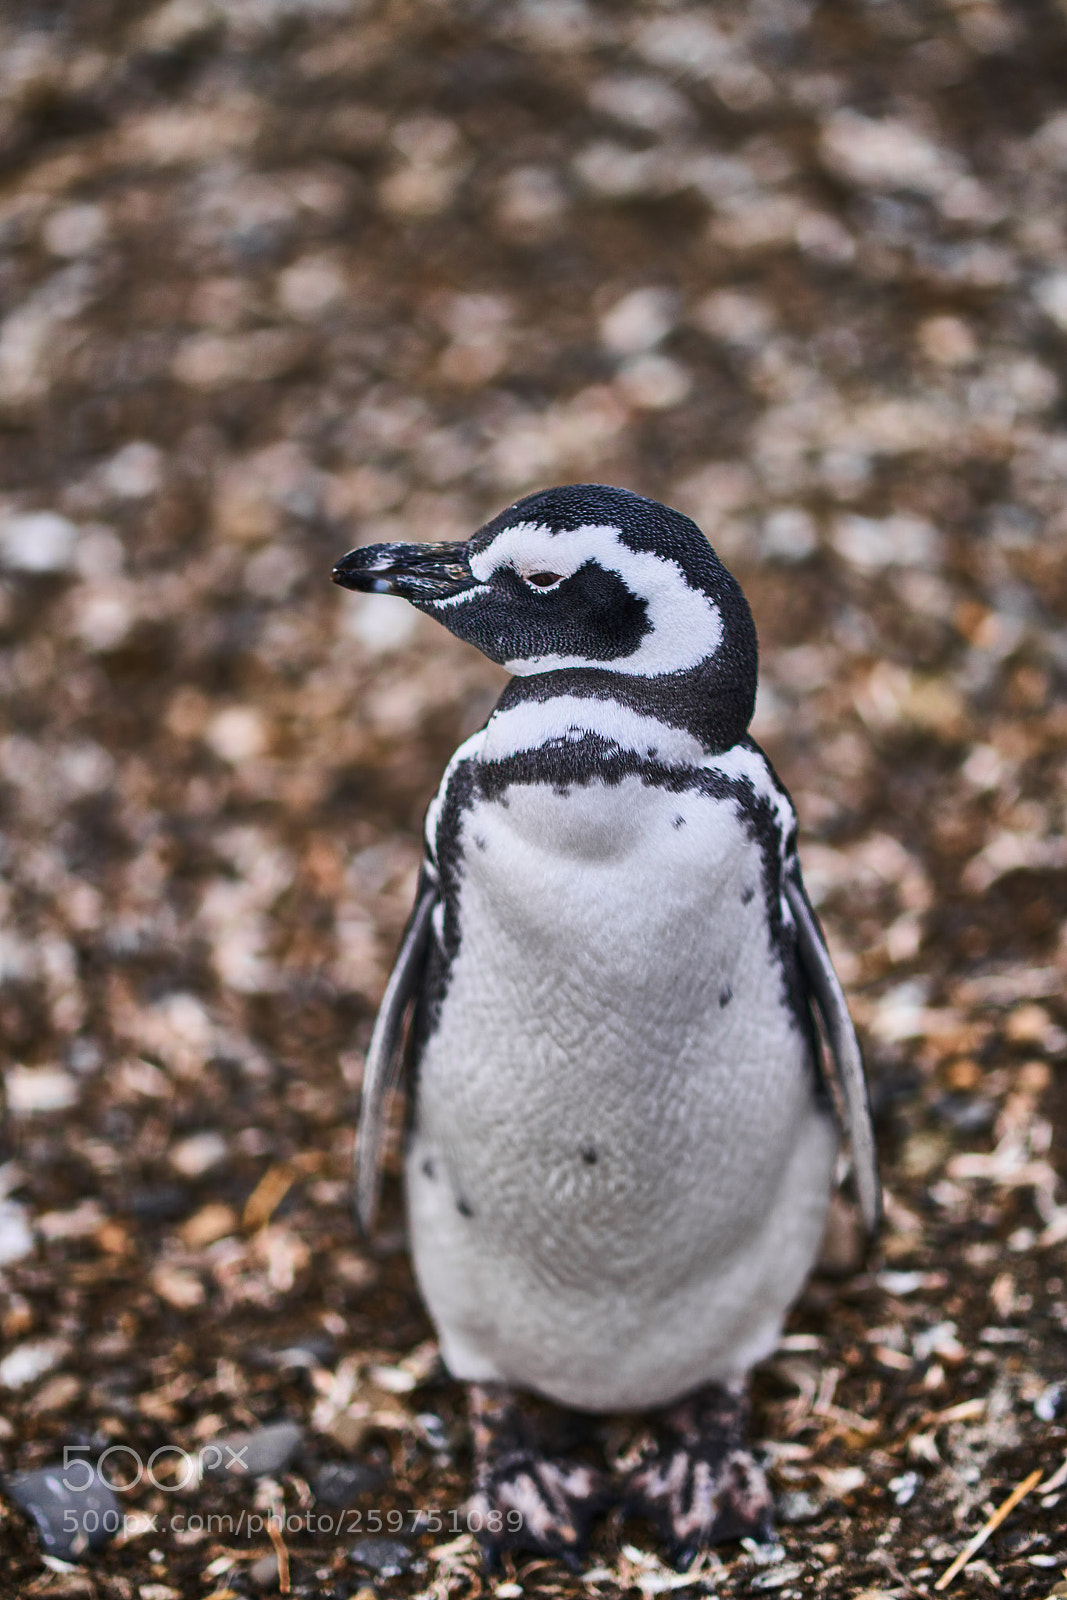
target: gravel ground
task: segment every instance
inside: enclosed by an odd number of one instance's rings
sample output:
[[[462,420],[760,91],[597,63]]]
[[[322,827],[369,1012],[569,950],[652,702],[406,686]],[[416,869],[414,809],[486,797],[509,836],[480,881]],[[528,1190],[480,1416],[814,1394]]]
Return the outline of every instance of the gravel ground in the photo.
[[[468,1454],[459,1391],[443,1377],[404,1255],[396,1185],[376,1247],[359,1245],[347,1205],[353,1105],[376,1003],[413,889],[421,814],[449,752],[483,720],[503,681],[498,670],[398,602],[344,595],[329,585],[331,561],[357,541],[459,537],[528,488],[582,478],[621,483],[691,511],[747,588],[764,644],[756,730],[798,801],[806,867],[871,1064],[887,1190],[887,1229],[865,1264],[844,1212],[829,1257],[757,1382],[757,1422],[780,1495],[781,1547],[724,1550],[683,1581],[721,1595],[920,1596],[1017,1484],[1039,1480],[948,1592],[1026,1599],[1063,1592],[1067,1206],[1065,839],[1067,172],[1067,8],[1062,0],[721,0],[715,5],[567,0],[190,0],[7,4],[0,20],[0,639],[1,997],[7,1109],[0,1147],[0,1594],[198,1600],[282,1589],[311,1596],[655,1593],[675,1583],[642,1530],[605,1523],[582,1579],[528,1559],[484,1580],[461,1516]],[[123,1534],[90,1552],[43,1544],[13,1503],[72,1446],[89,1465],[110,1479],[155,1473],[116,1496]],[[633,1430],[616,1422],[604,1439],[623,1453]]]

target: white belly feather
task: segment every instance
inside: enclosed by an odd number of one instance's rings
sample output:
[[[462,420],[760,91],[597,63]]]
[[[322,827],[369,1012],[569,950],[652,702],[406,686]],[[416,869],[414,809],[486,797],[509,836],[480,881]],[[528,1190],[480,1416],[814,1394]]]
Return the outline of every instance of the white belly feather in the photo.
[[[549,785],[513,784],[499,800],[478,799],[462,816],[461,941],[437,1028],[422,1054],[406,1174],[416,1271],[451,1370],[460,1379],[510,1381],[581,1409],[614,1410],[660,1405],[703,1382],[743,1371],[774,1347],[782,1318],[805,1280],[820,1239],[836,1150],[832,1123],[815,1099],[808,1045],[790,1017],[779,965],[769,946],[760,851],[731,800],[663,789],[629,776],[615,786],[594,782],[559,793]]]

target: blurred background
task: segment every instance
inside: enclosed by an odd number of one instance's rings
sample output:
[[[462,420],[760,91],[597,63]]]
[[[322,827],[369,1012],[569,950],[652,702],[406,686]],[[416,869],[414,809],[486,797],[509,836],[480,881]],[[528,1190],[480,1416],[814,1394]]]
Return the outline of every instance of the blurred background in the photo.
[[[353,1110],[371,1023],[415,884],[421,816],[451,749],[490,712],[504,674],[400,602],[336,591],[329,567],[356,542],[463,537],[521,493],[559,481],[605,480],[693,514],[746,588],[761,636],[762,676],[755,729],[798,803],[804,862],[873,1070],[889,1199],[881,1252],[864,1268],[845,1228],[760,1387],[757,1427],[776,1447],[783,1548],[765,1572],[734,1549],[706,1568],[720,1593],[921,1594],[989,1508],[1035,1466],[1053,1483],[1006,1524],[964,1584],[1043,1597],[1064,1563],[1054,1471],[1063,1449],[1065,1146],[1067,491],[1067,7],[1062,0],[728,0],[715,4],[473,0],[91,0],[44,6],[8,0],[0,20],[0,910],[0,1008],[7,1110],[0,1141],[0,1469],[25,1473],[61,1458],[64,1444],[196,1447],[226,1430],[289,1421],[293,1447],[241,1488],[204,1486],[196,1504],[459,1506],[466,1468],[457,1392],[440,1377],[401,1247],[399,1205],[374,1252],[357,1242],[347,1204]],[[269,1542],[133,1531],[70,1571],[42,1566],[42,1544],[9,1499],[0,1512],[10,1591],[155,1600],[278,1586]],[[471,1544],[297,1536],[288,1537],[293,1592],[346,1596],[373,1582],[440,1597],[479,1592]],[[664,1575],[607,1527],[585,1592],[653,1591]],[[498,1594],[579,1592],[557,1569],[520,1564]],[[140,1487],[121,1505],[173,1512],[175,1498]]]

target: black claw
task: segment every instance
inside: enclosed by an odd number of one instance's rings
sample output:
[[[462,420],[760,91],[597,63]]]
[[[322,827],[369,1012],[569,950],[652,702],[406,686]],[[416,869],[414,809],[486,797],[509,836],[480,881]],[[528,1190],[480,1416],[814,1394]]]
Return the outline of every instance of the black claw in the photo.
[[[503,1548],[493,1540],[491,1536],[482,1534],[476,1536],[479,1547],[485,1574],[490,1577],[499,1573],[502,1568]]]
[[[675,1570],[680,1572],[688,1570],[696,1559],[700,1552],[700,1547],[695,1544],[690,1544],[679,1546],[668,1543],[665,1547],[665,1560]]]

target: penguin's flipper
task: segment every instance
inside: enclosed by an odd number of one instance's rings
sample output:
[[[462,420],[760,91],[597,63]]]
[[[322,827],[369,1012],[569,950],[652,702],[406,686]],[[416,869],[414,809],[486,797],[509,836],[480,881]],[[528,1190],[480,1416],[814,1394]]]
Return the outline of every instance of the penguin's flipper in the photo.
[[[851,1151],[861,1212],[869,1234],[875,1234],[881,1218],[881,1195],[866,1083],[861,1055],[845,998],[825,944],[820,924],[805,891],[796,861],[783,877],[783,890],[795,922],[800,961],[829,1043],[832,1071],[845,1125],[845,1131]]]
[[[367,1053],[362,1086],[359,1122],[355,1144],[355,1207],[357,1223],[365,1237],[369,1237],[377,1215],[389,1100],[399,1080],[402,1062],[405,1013],[421,979],[431,923],[430,919],[439,897],[437,884],[425,870],[420,879],[416,902],[403,936],[398,955],[381,1003]]]

